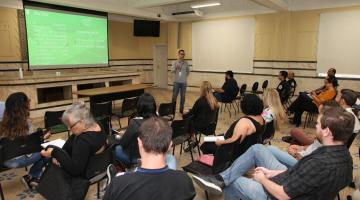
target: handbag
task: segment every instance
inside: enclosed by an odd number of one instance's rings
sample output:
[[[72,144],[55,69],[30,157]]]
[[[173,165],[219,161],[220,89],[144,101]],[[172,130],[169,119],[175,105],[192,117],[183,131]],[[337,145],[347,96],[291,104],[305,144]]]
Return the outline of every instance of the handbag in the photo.
[[[41,178],[37,189],[40,194],[45,198],[51,200],[80,200],[84,199],[87,193],[90,183],[87,179],[82,178],[78,177],[72,177],[59,167],[51,163],[47,165],[47,166]]]

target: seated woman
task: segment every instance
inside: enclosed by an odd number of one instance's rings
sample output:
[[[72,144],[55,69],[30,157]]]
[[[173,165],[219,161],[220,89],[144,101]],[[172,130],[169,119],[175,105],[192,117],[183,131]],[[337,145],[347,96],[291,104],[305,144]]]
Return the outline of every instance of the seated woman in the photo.
[[[296,125],[296,127],[299,127],[301,123],[301,118],[302,114],[304,111],[313,112],[318,112],[318,106],[322,104],[324,102],[335,98],[336,96],[336,91],[333,85],[333,77],[327,77],[324,81],[325,84],[325,88],[318,94],[314,93],[316,92],[311,92],[311,94],[301,93],[297,99],[290,105],[289,110],[290,112],[294,113],[294,117],[292,123]]]
[[[138,135],[138,129],[145,120],[151,117],[156,116],[156,103],[154,97],[150,94],[144,92],[139,98],[137,105],[137,112],[135,117],[129,121],[129,125],[119,141],[119,145],[116,146],[115,150],[116,158],[120,161],[127,165],[133,163],[137,163],[140,157],[137,139]],[[167,154],[166,159],[169,168],[176,169],[176,162],[175,158],[171,155]]]
[[[53,163],[59,166],[67,173],[73,177],[84,177],[88,161],[91,156],[101,153],[105,150],[106,144],[107,136],[100,126],[95,120],[91,114],[89,108],[87,108],[84,102],[78,102],[73,104],[63,113],[62,120],[65,125],[67,125],[68,129],[72,132],[72,134],[61,149],[54,148],[50,148],[41,151],[41,155],[48,158],[53,158]]]
[[[287,117],[283,107],[280,100],[279,94],[276,89],[270,88],[272,89],[267,89],[264,94],[264,98],[263,99],[265,108],[261,114],[264,119],[266,123],[266,128],[262,138],[263,143],[267,143],[268,142],[273,138],[275,131],[280,129],[280,124],[281,124],[285,121],[286,117]]]
[[[185,110],[183,117],[184,119],[192,117],[191,118],[194,130],[192,131],[197,132],[201,132],[206,134],[207,129],[210,124],[215,121],[216,121],[216,116],[219,106],[217,101],[212,92],[212,88],[211,83],[207,81],[203,81],[200,88],[200,96],[196,101],[192,108],[188,111],[186,112]]]
[[[217,146],[224,145],[222,144],[236,143],[235,145],[234,156],[233,161],[242,154],[252,145],[258,143],[264,131],[265,123],[261,115],[263,108],[263,103],[261,99],[256,95],[252,94],[247,94],[241,102],[241,106],[242,112],[246,115],[233,123],[226,132],[224,136],[225,140],[216,140],[215,143],[209,142],[204,143],[201,145],[201,149],[204,154],[213,154],[217,151]]]
[[[15,138],[28,135],[32,133],[32,126],[31,122],[29,118],[30,114],[30,99],[22,92],[18,92],[10,95],[6,100],[5,105],[5,109],[2,121],[0,127],[0,139],[7,138],[13,140]],[[38,184],[39,179],[42,173],[42,169],[45,165],[47,163],[47,159],[41,158],[40,152],[29,155],[25,155],[8,160],[4,162],[4,166],[10,168],[19,168],[27,166],[33,164],[28,174],[23,176],[22,179],[23,182],[28,189],[34,189]],[[44,138],[46,139],[50,137],[50,133],[45,133]]]

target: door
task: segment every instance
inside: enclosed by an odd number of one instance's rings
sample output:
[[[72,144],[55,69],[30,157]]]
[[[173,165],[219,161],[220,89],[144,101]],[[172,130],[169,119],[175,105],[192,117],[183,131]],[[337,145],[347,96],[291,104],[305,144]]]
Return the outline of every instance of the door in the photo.
[[[153,68],[154,86],[161,88],[167,88],[168,84],[168,67],[167,62],[168,64],[168,58],[167,53],[168,55],[167,45],[154,45],[153,50],[153,59],[154,57],[153,64]]]

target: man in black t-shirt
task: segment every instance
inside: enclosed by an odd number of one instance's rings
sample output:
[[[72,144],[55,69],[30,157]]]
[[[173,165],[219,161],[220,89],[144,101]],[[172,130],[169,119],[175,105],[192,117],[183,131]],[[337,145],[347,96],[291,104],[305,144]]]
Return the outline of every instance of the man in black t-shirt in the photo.
[[[223,88],[219,88],[215,89],[215,91],[214,95],[219,102],[229,102],[235,99],[239,91],[239,88],[237,82],[233,77],[233,72],[229,70],[225,74],[225,82],[222,87]]]
[[[280,98],[280,99],[282,103],[289,97],[290,91],[290,86],[286,79],[288,75],[289,74],[285,71],[280,71],[278,77],[280,81],[280,82],[276,89],[278,91]]]
[[[189,200],[195,198],[195,192],[192,180],[188,177],[186,173],[182,171],[172,170],[168,168],[165,162],[165,157],[166,153],[172,144],[172,129],[165,121],[160,118],[153,117],[145,121],[144,121],[138,130],[138,144],[141,157],[141,167],[136,168],[134,172],[119,174],[114,178],[112,180],[105,193],[104,200],[113,200],[117,199],[136,200],[142,199],[151,200]]]

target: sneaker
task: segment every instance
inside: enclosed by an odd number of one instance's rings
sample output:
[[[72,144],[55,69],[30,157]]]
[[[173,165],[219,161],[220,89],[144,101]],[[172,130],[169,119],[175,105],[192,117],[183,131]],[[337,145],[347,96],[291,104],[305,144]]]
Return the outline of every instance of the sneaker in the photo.
[[[214,177],[216,176],[207,176],[197,175],[193,175],[193,178],[195,182],[196,183],[203,189],[209,192],[210,193],[217,195],[221,195],[222,193],[222,191],[225,186],[224,182],[219,180]]]
[[[24,175],[21,180],[22,180],[23,183],[27,190],[32,190],[32,187],[30,183],[31,177],[28,175]]]
[[[283,136],[282,139],[282,141],[289,143],[292,143],[292,137],[290,136]]]
[[[110,164],[107,168],[107,175],[108,179],[107,184],[108,186],[111,182],[111,181],[115,176],[116,178],[117,171],[116,167],[112,164]]]
[[[29,182],[30,185],[32,190],[36,190],[39,184],[39,179],[35,178],[31,178]]]

